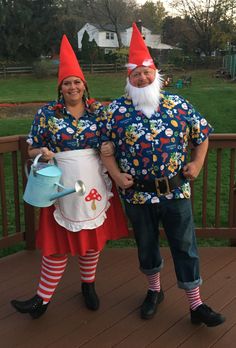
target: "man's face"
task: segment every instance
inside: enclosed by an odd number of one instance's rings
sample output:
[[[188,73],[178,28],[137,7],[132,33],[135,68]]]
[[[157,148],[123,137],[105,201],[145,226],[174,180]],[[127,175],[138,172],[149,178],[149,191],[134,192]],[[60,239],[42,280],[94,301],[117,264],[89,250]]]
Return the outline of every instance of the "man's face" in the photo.
[[[156,70],[152,69],[153,68],[145,67],[141,66],[136,68],[130,73],[129,78],[130,83],[135,87],[140,88],[141,88],[145,87],[149,85],[153,82],[155,78]]]

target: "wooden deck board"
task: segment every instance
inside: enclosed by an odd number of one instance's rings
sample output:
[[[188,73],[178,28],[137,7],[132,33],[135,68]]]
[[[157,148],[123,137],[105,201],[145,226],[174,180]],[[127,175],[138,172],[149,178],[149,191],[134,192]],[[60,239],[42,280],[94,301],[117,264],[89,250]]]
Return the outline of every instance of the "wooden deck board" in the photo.
[[[37,348],[52,347],[63,348],[84,347],[88,348],[123,347],[169,347],[203,348],[212,347],[234,347],[236,338],[236,248],[200,248],[201,272],[204,281],[201,290],[203,300],[215,309],[223,312],[227,319],[223,325],[215,328],[208,328],[203,325],[195,326],[190,324],[188,305],[184,292],[177,288],[172,259],[168,248],[161,249],[166,264],[161,275],[162,284],[165,294],[165,299],[159,307],[156,316],[150,321],[141,320],[139,316],[139,307],[145,295],[147,285],[144,275],[139,271],[136,250],[132,248],[122,249],[105,249],[100,258],[97,274],[96,287],[101,303],[99,310],[95,312],[88,311],[84,305],[80,287],[78,262],[76,257],[70,258],[66,271],[56,292],[46,314],[38,320],[32,320],[30,316],[17,313],[9,304],[10,300],[14,298],[24,299],[34,295],[37,285],[40,268],[40,252],[21,252],[11,256],[0,259],[0,344],[1,348]]]

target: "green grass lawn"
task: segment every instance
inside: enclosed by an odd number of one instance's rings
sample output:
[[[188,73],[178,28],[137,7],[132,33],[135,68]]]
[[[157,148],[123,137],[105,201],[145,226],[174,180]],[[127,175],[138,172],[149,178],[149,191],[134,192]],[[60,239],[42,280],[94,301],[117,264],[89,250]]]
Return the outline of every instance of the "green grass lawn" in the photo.
[[[22,76],[20,77],[12,77],[5,79],[0,79],[0,103],[7,103],[36,102],[54,100],[57,96],[57,78],[37,79],[32,76]],[[90,95],[100,100],[110,100],[122,93],[126,77],[124,73],[118,73],[116,74],[105,74],[103,75],[99,74],[95,75],[87,74],[87,82],[89,87]]]
[[[236,105],[236,84],[227,80],[212,78],[212,70],[188,72],[192,77],[192,86],[180,89],[176,89],[174,85],[168,88],[169,91],[180,94],[187,99],[204,115],[214,128],[216,133],[236,133],[236,119],[235,115]],[[0,103],[43,102],[55,99],[57,95],[55,78],[49,79],[36,79],[30,76],[25,76],[16,78],[0,79]],[[91,94],[91,96],[101,101],[110,100],[123,94],[126,78],[126,73],[95,75],[87,74],[87,79]],[[14,115],[7,118],[1,118],[1,106],[0,109],[0,136],[23,134],[27,134],[34,116],[34,111],[31,116],[25,117]],[[198,191],[196,189],[195,218],[198,225],[201,221],[201,178],[198,178]],[[209,219],[213,221],[214,213],[214,206],[215,188],[212,184],[208,197],[209,202],[208,209]],[[215,165],[216,161],[215,154],[210,154],[209,169],[209,180],[214,177],[216,170]],[[224,225],[227,221],[227,203],[228,191],[222,188],[226,198],[222,200],[222,206],[226,205],[222,219]],[[224,177],[228,180],[227,168],[229,165],[229,156],[226,152],[222,166]],[[11,170],[10,164],[6,170],[5,177],[10,177]],[[10,198],[13,194],[9,193],[9,203],[13,210],[14,205]],[[173,76],[175,81],[181,76],[181,72]],[[10,191],[11,182],[7,183]],[[11,212],[8,220],[11,221]],[[209,242],[204,240],[204,244]],[[35,112],[38,108],[36,105]]]
[[[173,86],[168,88],[169,91],[180,94],[191,102],[207,119],[213,126],[216,133],[232,133],[236,132],[236,119],[235,115],[236,105],[236,84],[226,80],[213,78],[211,69],[204,71],[197,71],[189,72],[192,77],[192,86],[178,89]],[[57,98],[56,78],[46,79],[36,79],[30,76],[25,76],[16,78],[0,79],[0,103],[40,102],[39,101],[45,102]],[[124,88],[126,81],[126,73],[118,73],[116,74],[99,74],[95,75],[87,74],[87,79],[90,91],[92,96],[101,101],[111,100],[123,94]],[[12,134],[28,133],[29,127],[29,119],[24,120],[14,117],[14,120],[0,120],[1,123],[0,136],[4,136],[4,129],[10,127]],[[173,77],[175,82],[181,74],[180,72]]]

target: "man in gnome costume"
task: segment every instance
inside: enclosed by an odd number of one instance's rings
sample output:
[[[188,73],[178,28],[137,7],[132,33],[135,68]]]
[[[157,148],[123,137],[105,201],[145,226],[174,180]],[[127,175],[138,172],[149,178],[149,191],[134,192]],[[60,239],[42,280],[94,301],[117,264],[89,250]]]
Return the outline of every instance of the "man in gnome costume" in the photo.
[[[114,240],[128,235],[126,220],[118,195],[100,160],[99,151],[101,143],[97,120],[88,108],[88,101],[89,95],[86,81],[73,50],[65,34],[61,41],[58,86],[59,97],[57,101],[51,102],[41,108],[35,116],[28,139],[30,157],[34,157],[40,154],[45,161],[56,159],[58,166],[62,171],[62,182],[67,187],[72,187],[79,178],[84,182],[86,190],[84,196],[80,196],[75,193],[58,199],[55,205],[41,209],[39,228],[37,234],[37,246],[42,252],[42,260],[41,275],[36,295],[29,300],[24,301],[14,300],[10,302],[20,313],[28,313],[34,318],[39,318],[46,310],[54,292],[65,270],[67,263],[67,254],[78,255],[78,265],[80,269],[82,293],[88,309],[97,310],[99,306],[99,299],[95,290],[95,275],[100,252],[103,248],[107,240]]]
[[[121,194],[124,200],[126,212],[132,224],[137,245],[140,270],[145,274],[148,284],[148,290],[144,301],[141,306],[141,317],[146,320],[153,317],[157,310],[158,305],[163,301],[164,295],[160,279],[160,272],[163,266],[163,260],[161,256],[159,244],[159,223],[162,222],[170,247],[174,263],[178,287],[185,290],[190,307],[191,323],[196,324],[204,323],[208,326],[215,326],[223,323],[225,319],[220,313],[216,313],[201,300],[199,288],[202,282],[199,271],[199,259],[194,228],[190,197],[190,187],[189,180],[194,180],[198,175],[202,167],[208,147],[208,136],[212,129],[208,122],[182,97],[161,91],[161,79],[138,28],[134,23],[129,53],[128,74],[126,89],[126,95],[113,101],[108,108],[107,124],[103,124],[103,138],[112,140],[115,146],[115,156],[105,157],[104,162],[113,179],[121,189]],[[186,162],[189,142],[194,145],[193,157],[190,162]]]

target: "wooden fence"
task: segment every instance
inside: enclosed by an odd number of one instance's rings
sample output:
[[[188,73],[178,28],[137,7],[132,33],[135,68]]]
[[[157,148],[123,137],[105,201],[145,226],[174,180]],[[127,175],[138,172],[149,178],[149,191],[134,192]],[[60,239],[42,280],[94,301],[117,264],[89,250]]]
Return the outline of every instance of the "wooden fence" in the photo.
[[[117,63],[111,64],[106,64],[80,64],[82,69],[84,72],[97,73],[113,73],[122,71],[126,71],[126,68],[124,64],[122,65]],[[32,74],[34,70],[32,66],[12,67],[8,67],[2,66],[4,67],[0,67],[0,78],[1,76],[5,78],[12,75],[31,74]],[[55,72],[57,71],[57,67],[55,65]]]
[[[92,73],[111,73],[123,71],[127,71],[125,70],[127,69],[124,64],[112,63],[114,64],[109,64],[105,63],[107,64],[81,64],[82,70],[86,72],[86,71]]]
[[[0,77],[3,76],[5,78],[10,75],[28,74],[32,74],[33,70],[32,66],[13,67],[8,67],[2,66],[4,67],[0,67]]]
[[[205,163],[200,177],[197,181],[192,183],[192,202],[195,215],[200,215],[200,222],[197,226],[197,235],[203,237],[211,237],[228,239],[236,241],[236,172],[235,168],[236,162],[236,134],[214,134],[210,136],[209,149]],[[35,243],[36,218],[38,210],[23,202],[22,195],[26,182],[26,177],[24,171],[24,164],[28,157],[26,147],[25,136],[10,136],[6,137],[0,137],[0,196],[1,200],[0,213],[0,248],[8,247],[25,240],[27,249],[34,249]],[[209,206],[213,207],[214,216],[209,216]],[[196,191],[201,192],[200,199],[196,199]],[[212,173],[208,170],[211,166]]]

